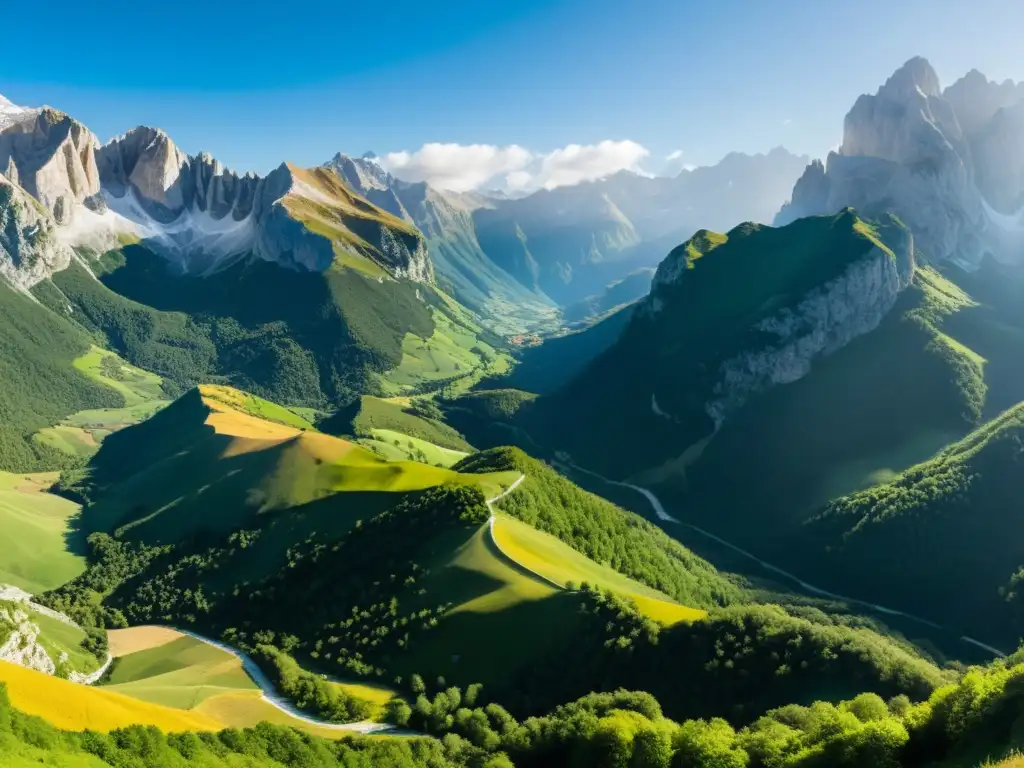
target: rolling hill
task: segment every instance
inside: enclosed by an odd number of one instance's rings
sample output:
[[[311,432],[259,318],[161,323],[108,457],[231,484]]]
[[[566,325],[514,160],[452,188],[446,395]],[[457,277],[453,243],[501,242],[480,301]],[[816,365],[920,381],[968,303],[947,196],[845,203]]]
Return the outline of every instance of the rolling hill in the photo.
[[[611,691],[633,678],[685,716],[715,716],[743,684],[709,662],[739,623],[766,639],[762,647],[732,647],[751,679],[775,669],[780,646],[797,641],[806,649],[793,658],[806,663],[774,695],[754,697],[742,715],[749,718],[798,696],[840,698],[864,689],[924,697],[945,678],[930,662],[873,631],[755,606],[753,594],[646,521],[576,487],[547,466],[514,448],[472,453],[447,470],[407,461],[387,462],[345,439],[258,418],[275,412],[273,406],[234,391],[204,387],[187,394],[146,422],[109,437],[79,482],[91,550],[87,572],[42,599],[88,625],[111,626],[161,624],[188,627],[252,653],[288,679],[307,680],[285,653],[313,673],[303,685],[329,685],[319,674],[394,685],[416,702],[418,680],[440,678],[462,690],[481,683],[492,699],[521,714],[538,714],[599,687]],[[162,645],[121,669],[142,669],[117,683],[163,703],[186,700],[221,717],[247,695],[240,691],[199,692],[191,663],[168,668],[170,690],[161,689],[165,655],[177,656],[176,646]],[[349,718],[326,696],[305,699],[311,714]],[[719,697],[696,696],[697,689],[725,684]],[[833,653],[844,661],[833,668],[824,662]],[[397,412],[428,422],[424,409],[411,413]],[[142,670],[154,657],[154,675]],[[296,414],[277,411],[288,422]]]
[[[968,631],[985,630],[987,636],[1012,644],[1019,636],[1021,619],[1019,587],[1024,556],[1006,532],[1014,522],[1021,490],[1021,464],[1024,459],[1024,404],[1014,407],[926,461],[909,468],[890,481],[831,501],[805,524],[800,541],[808,553],[806,568],[834,583],[849,584],[858,594],[908,608],[926,616],[938,616]]]
[[[448,483],[473,483],[492,496],[516,478],[512,472],[467,477],[445,469],[412,462],[387,462],[357,444],[309,429],[293,412],[223,387],[206,385],[191,391],[143,424],[110,437],[89,466],[87,475],[92,502],[83,512],[80,523],[85,533],[100,531],[151,544],[172,543],[196,534],[223,535],[261,520],[312,526],[337,523],[342,530],[361,515],[388,507],[404,494]],[[216,517],[206,513],[212,503],[218,510]],[[283,511],[302,512],[280,518]],[[280,421],[266,420],[276,413]]]

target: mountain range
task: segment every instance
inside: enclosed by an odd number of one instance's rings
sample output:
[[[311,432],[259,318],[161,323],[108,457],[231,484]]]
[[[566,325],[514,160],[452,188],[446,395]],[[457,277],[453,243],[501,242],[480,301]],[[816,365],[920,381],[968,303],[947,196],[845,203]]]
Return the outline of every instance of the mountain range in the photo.
[[[822,162],[777,149],[659,178],[629,172],[516,197],[445,190],[395,177],[373,156],[337,155],[312,169],[284,162],[265,176],[235,174],[207,153],[188,155],[162,130],[140,126],[104,144],[70,115],[0,101],[0,518],[0,763],[97,766],[362,765],[468,768],[571,766],[773,768],[996,765],[1024,745],[1020,732],[1024,565],[1018,515],[1024,473],[1024,84],[991,82],[975,70],[944,89],[930,63],[914,57],[845,115],[842,144]]]

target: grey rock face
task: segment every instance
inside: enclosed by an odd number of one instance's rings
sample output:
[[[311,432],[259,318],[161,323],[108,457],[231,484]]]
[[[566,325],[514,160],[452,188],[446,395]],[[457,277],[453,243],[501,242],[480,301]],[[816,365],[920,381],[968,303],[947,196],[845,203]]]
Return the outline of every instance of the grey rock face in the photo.
[[[707,403],[706,410],[717,427],[754,395],[775,385],[793,382],[808,374],[814,361],[841,349],[854,339],[876,328],[895,303],[900,293],[910,284],[915,266],[913,237],[908,232],[893,254],[876,247],[865,256],[847,267],[843,274],[809,293],[793,308],[786,308],[760,322],[755,329],[772,335],[775,339],[764,348],[748,352],[728,360],[721,365],[714,391],[715,398]]]
[[[57,238],[57,226],[53,218],[41,204],[16,185],[0,175],[0,276],[16,288],[26,290],[69,265],[72,255],[70,249]]]
[[[96,161],[96,138],[85,127],[65,114],[45,106],[39,110],[20,110],[0,124],[0,166],[9,180],[15,181],[52,213],[59,224],[69,223],[76,205],[95,200],[100,191],[100,181]]]
[[[1000,109],[1012,106],[1024,100],[1024,82],[1018,83],[1008,80],[1001,83],[990,81],[976,68],[944,90],[943,97],[953,107],[963,133],[970,138],[984,128]]]
[[[1021,213],[1024,195],[1024,111],[1017,112],[1023,89],[1011,83],[996,85],[974,71],[943,92],[933,69],[924,59],[915,58],[899,70],[872,96],[861,96],[845,119],[843,143],[838,153],[830,153],[825,164],[811,164],[794,188],[792,197],[775,219],[778,226],[804,216],[826,214],[851,206],[870,218],[893,212],[914,232],[920,258],[935,261],[953,260],[967,267],[978,265],[987,253],[1006,259],[1018,258],[1016,240],[991,214],[989,207],[1002,215]]]
[[[227,169],[206,152],[192,158],[182,152],[162,130],[145,127],[139,127],[103,146],[98,153],[98,165],[104,192],[116,198],[121,198],[131,192],[148,215],[158,222],[166,224],[174,221],[187,211],[205,212],[216,221],[229,216],[238,222],[251,214],[259,179],[253,173],[241,176]]]
[[[311,231],[301,222],[291,216],[280,200],[287,195],[293,184],[293,177],[287,166],[283,164],[267,176],[257,192],[255,203],[258,223],[253,252],[261,258],[297,268],[318,271],[326,270],[334,260],[334,253],[331,241],[327,238]]]

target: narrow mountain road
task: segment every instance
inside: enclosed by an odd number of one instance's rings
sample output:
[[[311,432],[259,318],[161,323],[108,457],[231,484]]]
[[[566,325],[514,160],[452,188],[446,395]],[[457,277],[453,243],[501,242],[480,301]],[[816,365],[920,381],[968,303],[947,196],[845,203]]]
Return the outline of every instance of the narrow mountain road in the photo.
[[[191,631],[173,627],[166,627],[228,653],[240,660],[245,671],[261,690],[263,700],[291,717],[316,726],[342,731],[349,731],[364,734],[379,734],[386,733],[394,735],[415,734],[411,731],[401,730],[389,724],[366,721],[351,723],[335,723],[311,716],[280,695],[271,680],[251,657],[237,649],[223,642],[211,639]],[[506,489],[486,502],[489,510],[492,504],[500,500],[516,489],[527,478],[524,473]],[[493,540],[493,513],[490,520]],[[339,683],[329,677],[325,678]]]
[[[208,638],[191,631],[173,627],[166,627],[228,653],[240,660],[245,671],[261,690],[261,699],[293,718],[315,726],[342,731],[349,731],[362,734],[377,733],[406,733],[389,724],[370,721],[363,721],[351,723],[336,723],[311,716],[280,695],[270,679],[250,656],[225,643]]]
[[[544,583],[559,590],[563,590],[564,586],[522,564],[504,550],[496,538],[494,530],[496,519],[492,505],[506,496],[513,491],[527,478],[523,473],[518,479],[499,495],[486,502],[491,515],[488,521],[488,532],[491,542],[500,555],[508,561],[510,565],[525,572]]]
[[[270,679],[249,656],[226,644],[200,635],[191,631],[172,627],[166,627],[224,651],[239,659],[245,671],[261,690],[263,700],[291,717],[309,724],[325,728],[366,734],[371,733],[388,733],[400,735],[412,732],[397,729],[392,725],[368,721],[340,724],[312,717],[279,695]],[[0,599],[24,603],[29,607],[54,619],[75,627],[81,627],[66,615],[39,605],[31,600],[32,595],[22,590],[6,585],[0,585]],[[94,672],[87,674],[73,672],[68,680],[83,685],[93,685],[100,681],[113,662],[113,656],[108,653],[105,662]]]
[[[496,496],[486,500],[486,503],[489,509],[492,504],[500,500],[515,490],[526,478],[526,474],[521,474],[519,478],[515,481],[507,488]]]
[[[575,464],[566,453],[558,452],[559,461],[570,470],[588,475],[610,485],[628,488],[643,495],[651,506],[656,517],[661,521],[674,523],[693,531],[725,547],[758,564],[762,567],[796,584],[804,590],[815,595],[865,607],[877,612],[910,620],[941,631],[949,631],[940,625],[927,619],[880,605],[831,592],[808,583],[793,574],[763,560],[734,544],[693,524],[683,522],[668,513],[661,502],[653,492],[648,489],[628,483],[611,480]],[[973,645],[997,656],[1005,658],[1006,654],[998,649],[969,636],[959,636],[960,641]]]

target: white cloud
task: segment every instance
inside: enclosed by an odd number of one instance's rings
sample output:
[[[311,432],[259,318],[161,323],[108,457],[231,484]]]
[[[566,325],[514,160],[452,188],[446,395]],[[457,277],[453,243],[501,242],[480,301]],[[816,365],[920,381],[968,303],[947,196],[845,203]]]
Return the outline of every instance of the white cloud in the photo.
[[[667,155],[664,159],[668,162],[673,162],[678,160],[683,157],[684,153],[681,149],[676,149]]]
[[[382,167],[401,179],[409,181],[425,181],[440,188],[456,191],[465,191],[487,187],[503,187],[509,191],[524,192],[543,188],[550,189],[605,177],[624,170],[643,173],[642,163],[649,155],[649,151],[638,143],[628,140],[616,141],[606,140],[592,145],[571,144],[547,153],[536,153],[515,144],[503,147],[481,144],[467,145],[430,143],[413,152],[403,151],[390,153],[379,159]]]
[[[788,119],[783,120],[782,125],[787,127],[791,125],[793,123],[792,119],[786,118]]]
[[[529,151],[517,145],[502,147],[478,144],[470,145],[429,143],[412,153],[405,151],[390,153],[380,159],[380,165],[398,177],[408,181],[426,181],[437,187],[460,192],[478,188],[497,175],[516,171],[527,165],[533,157]]]
[[[540,172],[537,177],[538,185],[549,189],[605,177],[624,170],[642,172],[641,162],[649,156],[649,151],[641,145],[630,140],[618,141],[606,140],[594,145],[584,145],[572,144],[554,151],[543,157]]]

